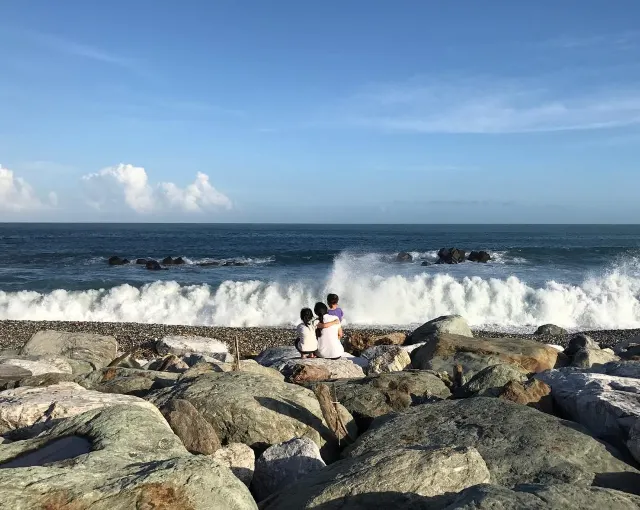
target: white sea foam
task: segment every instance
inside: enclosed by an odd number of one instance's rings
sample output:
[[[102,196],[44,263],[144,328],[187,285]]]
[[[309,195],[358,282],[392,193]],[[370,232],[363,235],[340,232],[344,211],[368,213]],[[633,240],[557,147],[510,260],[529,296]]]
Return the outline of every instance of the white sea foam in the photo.
[[[218,288],[207,285],[184,286],[176,282],[156,282],[139,288],[123,285],[107,290],[72,291],[58,290],[44,294],[33,292],[0,292],[0,319],[38,320],[108,321],[199,325],[253,326],[288,325],[296,322],[300,308],[311,305],[329,292],[338,292],[349,323],[355,325],[408,325],[420,323],[443,314],[457,313],[465,316],[472,326],[500,329],[527,329],[547,322],[574,329],[640,328],[640,272],[635,264],[618,266],[603,274],[591,276],[578,285],[549,281],[539,286],[530,285],[515,276],[500,277],[456,276],[447,272],[421,272],[398,274],[388,268],[403,267],[384,263],[375,256],[354,257],[342,254],[335,261],[329,275],[314,282],[224,281]]]

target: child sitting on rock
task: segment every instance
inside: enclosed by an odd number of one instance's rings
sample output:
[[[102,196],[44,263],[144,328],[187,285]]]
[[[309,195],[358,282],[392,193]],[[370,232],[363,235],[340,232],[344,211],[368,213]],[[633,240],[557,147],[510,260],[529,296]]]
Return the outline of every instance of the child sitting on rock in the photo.
[[[297,327],[297,339],[295,345],[296,349],[300,352],[302,358],[315,358],[318,347],[318,342],[316,334],[316,322],[312,310],[308,308],[303,308],[300,313],[301,322]]]

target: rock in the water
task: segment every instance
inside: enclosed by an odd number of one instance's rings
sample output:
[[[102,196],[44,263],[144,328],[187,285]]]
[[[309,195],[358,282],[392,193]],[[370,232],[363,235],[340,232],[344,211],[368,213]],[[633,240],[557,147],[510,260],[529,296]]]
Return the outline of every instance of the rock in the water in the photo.
[[[171,354],[182,356],[194,354],[204,356],[208,356],[222,362],[229,362],[233,361],[233,357],[229,353],[228,348],[225,343],[215,339],[195,336],[166,336],[157,342],[156,347],[157,352],[162,355]]]
[[[474,337],[466,320],[462,317],[458,315],[451,315],[449,316],[442,316],[432,320],[424,324],[408,335],[405,344],[408,345],[425,342],[442,333],[446,333],[469,337]]]
[[[446,503],[442,501],[436,503],[425,502],[424,510],[435,508],[439,510],[488,510],[492,509],[511,510],[579,510],[592,509],[627,510],[640,508],[640,497],[615,490],[605,489],[597,487],[586,487],[569,484],[560,484],[547,486],[531,484],[517,487],[513,490],[493,485],[480,485],[469,488],[454,496]]]
[[[118,344],[114,337],[87,333],[74,333],[55,331],[39,331],[24,345],[21,351],[21,355],[48,355],[61,356],[90,363],[98,368],[106,366],[117,357]]]
[[[278,381],[271,377],[252,373],[237,372],[203,374],[193,379],[183,379],[171,388],[156,392],[148,398],[160,407],[170,400],[176,398],[188,400],[214,428],[223,443],[239,442],[249,445],[258,451],[295,437],[309,437],[330,457],[336,450],[333,436],[324,421],[317,399],[311,391],[303,387]],[[353,437],[357,435],[352,416],[340,405],[341,414]]]
[[[570,338],[568,345],[564,352],[567,356],[571,357],[575,354],[580,350],[585,349],[600,349],[600,346],[590,336],[583,334],[579,334]]]
[[[588,348],[584,348],[579,350],[572,356],[570,366],[580,368],[591,368],[595,366],[602,365],[611,362],[620,360],[620,358],[609,349],[600,349],[599,347],[594,349]]]
[[[49,421],[76,415],[92,409],[100,408],[123,404],[142,407],[158,412],[156,408],[148,402],[133,396],[110,394],[87,390],[78,384],[71,382],[60,382],[62,383],[44,387],[23,387],[5,391],[0,393],[0,433],[32,426],[36,424],[43,426]]]
[[[143,258],[138,258],[136,261],[136,265],[146,265],[148,262],[148,260]]]
[[[108,264],[112,266],[123,265],[129,264],[129,259],[128,261],[125,257],[124,259],[118,256],[113,256],[109,258],[108,263]]]
[[[512,364],[520,367],[528,372],[539,372],[554,368],[560,353],[556,350],[538,342],[524,339],[506,338],[471,338],[457,335],[439,334],[428,342],[422,347],[414,351],[411,355],[413,368],[433,370],[437,372],[450,372],[455,365],[462,365],[464,375],[469,378],[487,367],[498,364]]]
[[[523,384],[527,379],[527,372],[518,366],[506,364],[498,364],[486,368],[480,371],[469,380],[462,389],[464,394],[469,395],[494,397],[499,395],[506,384],[513,381]]]
[[[192,404],[185,400],[176,399],[170,401],[161,408],[161,412],[174,432],[182,441],[186,449],[191,453],[198,454],[211,455],[221,447],[220,441],[214,429],[198,412]]]
[[[401,371],[411,367],[411,359],[408,353],[400,347],[395,345],[389,346],[384,345],[367,348],[361,355],[370,361],[366,371],[368,375]]]
[[[155,260],[150,260],[145,263],[145,268],[148,270],[155,271],[159,271],[163,269],[161,265]]]
[[[68,361],[64,358],[52,356],[17,356],[6,358],[0,358],[0,366],[4,366],[9,365],[30,371],[30,375],[36,376],[51,373],[63,373],[70,374],[74,372]]]
[[[125,405],[89,411],[60,421],[37,437],[0,446],[0,508],[20,510],[36,508],[80,510],[159,509],[211,510],[225,508],[241,510],[257,509],[255,503],[247,489],[228,468],[210,457],[190,455],[159,413],[151,407]]]
[[[398,253],[395,260],[398,262],[412,262],[414,257],[410,254],[406,252],[401,252],[399,253]]]
[[[322,358],[315,358],[311,359],[307,358],[297,358],[299,359],[290,360],[280,365],[277,364],[272,367],[276,368],[287,377],[297,372],[299,366],[308,366],[325,369],[329,372],[329,379],[363,378],[365,375],[363,369],[358,365],[346,358],[334,360]]]
[[[571,419],[585,426],[595,435],[617,445],[624,445],[628,439],[630,430],[640,419],[640,380],[593,373],[586,373],[573,370],[564,369],[545,372],[537,375],[536,378],[551,386],[551,395],[556,405]]]
[[[553,324],[546,324],[537,328],[534,335],[539,336],[564,336],[569,333],[563,328]]]
[[[524,383],[513,381],[508,382],[500,392],[499,398],[520,404],[529,406],[548,413],[552,413],[553,407],[551,393],[551,388],[545,383],[537,379],[533,379]]]
[[[489,481],[490,476],[485,462],[476,449],[467,447],[434,449],[408,443],[392,448],[373,449],[355,458],[345,459],[307,476],[294,485],[288,487],[264,503],[263,510],[290,509],[316,509],[329,510],[371,508],[415,508],[403,506],[379,506],[388,493],[402,493],[425,497],[432,497],[460,491],[466,488]],[[359,498],[370,496],[368,507],[358,503]]]
[[[482,251],[471,251],[467,259],[468,260],[472,262],[486,263],[490,261],[491,257],[489,253],[481,250]]]
[[[361,379],[345,380],[328,383],[332,392],[336,398],[354,417],[360,431],[364,432],[375,418],[394,411],[401,411],[414,404],[449,398],[452,394],[443,381],[432,372],[412,370],[408,371],[376,375]]]
[[[307,477],[312,473],[326,467],[316,443],[307,438],[297,438],[286,442],[271,446],[256,460],[255,471],[252,485],[252,489],[258,502],[263,500],[287,486]]]
[[[349,336],[345,344],[345,350],[351,354],[360,355],[360,353],[369,348],[380,345],[401,345],[405,342],[407,335],[401,332],[396,332],[383,335],[372,335],[357,331],[353,331]]]
[[[615,488],[616,482],[623,483],[619,475],[625,473],[639,475],[637,470],[611,454],[615,449],[600,442],[590,436],[579,426],[528,407],[494,398],[477,398],[444,401],[412,407],[400,413],[379,418],[347,451],[347,456],[359,458],[365,453],[383,448],[399,448],[407,444],[418,444],[428,447],[465,446],[477,448],[489,468],[492,483],[509,487],[522,483],[573,483],[581,485],[597,484]]]
[[[251,485],[254,474],[255,466],[255,454],[252,448],[242,443],[232,443],[217,450],[212,456],[214,460],[230,469],[233,473],[242,483],[248,487]]]
[[[438,264],[457,264],[465,261],[465,251],[455,248],[445,249],[447,248],[441,248],[438,253]]]

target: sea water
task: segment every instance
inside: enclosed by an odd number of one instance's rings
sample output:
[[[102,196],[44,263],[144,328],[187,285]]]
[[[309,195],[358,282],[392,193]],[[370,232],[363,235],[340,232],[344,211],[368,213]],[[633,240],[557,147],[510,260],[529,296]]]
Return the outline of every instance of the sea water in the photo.
[[[462,314],[474,328],[527,331],[546,322],[574,329],[640,328],[640,226],[576,225],[230,225],[133,224],[121,225],[94,224],[0,224],[0,319],[39,320],[107,321],[224,326],[287,326],[297,322],[300,308],[324,299],[328,292],[338,293],[347,323],[353,326],[411,326],[444,314]],[[468,262],[456,265],[435,265],[441,247],[490,251],[493,260],[486,264]],[[134,260],[144,258],[184,257],[186,264],[163,271],[149,271],[140,265],[109,266],[107,261],[112,254]],[[394,261],[398,251],[410,252],[414,262],[402,263]],[[200,266],[212,262],[243,265]]]

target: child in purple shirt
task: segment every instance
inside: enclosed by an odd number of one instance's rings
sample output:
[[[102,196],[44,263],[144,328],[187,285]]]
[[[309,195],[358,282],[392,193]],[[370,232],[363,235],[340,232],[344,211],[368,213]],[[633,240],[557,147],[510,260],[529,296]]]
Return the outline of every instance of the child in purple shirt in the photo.
[[[334,294],[329,294],[327,297],[327,304],[329,309],[328,312],[329,315],[336,316],[342,323],[344,316],[344,314],[342,309],[338,307],[339,299],[338,295]]]

